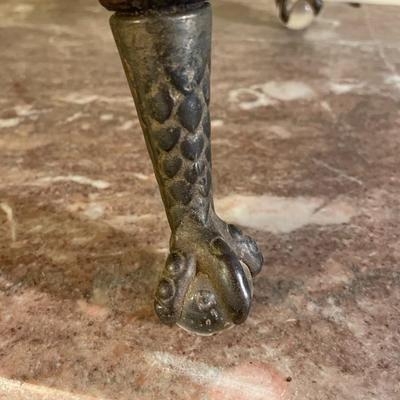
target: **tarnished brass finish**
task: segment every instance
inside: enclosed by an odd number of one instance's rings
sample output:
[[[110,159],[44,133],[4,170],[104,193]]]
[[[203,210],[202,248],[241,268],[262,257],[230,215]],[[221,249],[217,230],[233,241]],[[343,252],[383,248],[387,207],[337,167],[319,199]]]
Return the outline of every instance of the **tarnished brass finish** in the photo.
[[[154,11],[127,13],[118,12],[111,17],[111,26],[134,99],[147,145],[150,154],[171,229],[170,252],[155,297],[155,310],[161,321],[167,324],[177,324],[185,329],[204,335],[212,334],[233,325],[244,322],[249,312],[252,296],[252,279],[261,269],[263,258],[255,242],[236,227],[225,223],[215,214],[212,193],[210,125],[209,105],[210,95],[211,22],[211,6],[207,3],[193,7],[175,7]]]

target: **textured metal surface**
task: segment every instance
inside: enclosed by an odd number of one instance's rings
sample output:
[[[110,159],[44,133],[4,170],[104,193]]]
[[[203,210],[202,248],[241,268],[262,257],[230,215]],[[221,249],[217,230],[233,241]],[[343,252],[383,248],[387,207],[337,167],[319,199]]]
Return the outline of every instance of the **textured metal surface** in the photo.
[[[191,11],[186,10],[136,16],[129,14],[117,13],[111,17],[111,26],[134,99],[165,207],[172,234],[170,242],[170,253],[156,293],[155,309],[162,322],[169,324],[177,323],[186,329],[203,334],[210,334],[236,324],[244,322],[249,312],[252,295],[252,277],[260,271],[263,259],[255,242],[235,227],[220,220],[214,210],[212,192],[210,125],[209,105],[210,95],[211,21],[211,8],[209,4]]]

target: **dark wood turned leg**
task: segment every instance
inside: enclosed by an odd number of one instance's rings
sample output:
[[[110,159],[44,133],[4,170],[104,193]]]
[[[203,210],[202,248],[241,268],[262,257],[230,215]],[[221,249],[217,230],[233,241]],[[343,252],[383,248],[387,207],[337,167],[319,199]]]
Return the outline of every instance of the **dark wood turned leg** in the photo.
[[[211,25],[212,18],[210,5],[203,1],[157,1],[149,2],[102,0],[103,4],[117,11],[111,18],[111,26],[134,99],[166,211],[171,230],[170,253],[155,296],[155,310],[162,322],[169,324],[175,324],[199,334],[212,334],[228,327],[245,321],[249,312],[252,296],[252,279],[261,269],[263,258],[255,242],[236,227],[223,222],[214,212],[212,183],[209,101],[210,97]],[[154,5],[161,6],[155,11]]]

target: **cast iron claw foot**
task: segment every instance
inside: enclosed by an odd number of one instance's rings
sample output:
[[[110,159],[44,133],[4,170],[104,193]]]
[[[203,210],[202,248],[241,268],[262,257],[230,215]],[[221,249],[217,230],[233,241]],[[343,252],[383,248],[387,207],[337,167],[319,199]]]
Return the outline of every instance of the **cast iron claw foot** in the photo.
[[[163,323],[176,324],[190,331],[208,335],[245,321],[250,309],[252,294],[252,279],[261,269],[262,257],[254,241],[241,233],[239,229],[220,220],[214,212],[212,182],[211,129],[209,110],[210,90],[211,43],[211,6],[206,2],[199,0],[159,0],[150,1],[128,0],[102,0],[117,12],[111,17],[111,26],[132,93],[171,229],[171,251],[156,294],[155,309]]]
[[[250,309],[253,290],[253,278],[261,269],[263,258],[254,240],[243,234],[236,226],[226,224],[213,214],[210,225],[204,226],[195,221],[185,221],[171,237],[171,250],[157,290],[155,302],[155,309],[161,321],[167,324],[177,324],[187,330],[204,335],[209,335],[245,321]]]

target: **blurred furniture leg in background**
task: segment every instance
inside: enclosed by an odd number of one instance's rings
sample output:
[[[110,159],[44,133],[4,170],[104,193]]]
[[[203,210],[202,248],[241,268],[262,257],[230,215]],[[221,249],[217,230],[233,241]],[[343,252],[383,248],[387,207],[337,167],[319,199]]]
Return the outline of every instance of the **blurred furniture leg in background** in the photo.
[[[294,30],[300,30],[308,28],[312,23],[315,18],[319,15],[325,3],[341,3],[358,8],[364,5],[377,5],[400,6],[400,0],[360,0],[356,1],[342,0],[275,0],[278,11],[278,17],[283,24],[288,28]]]
[[[295,30],[299,30],[307,28],[311,24],[314,19],[320,12],[322,8],[323,4],[323,0],[276,0],[276,5],[278,9],[278,16],[280,20],[287,28]]]

